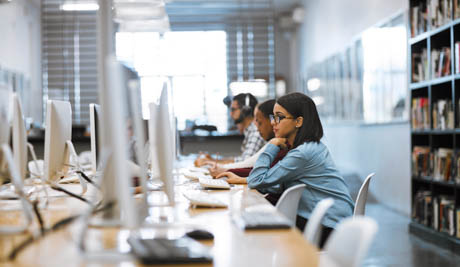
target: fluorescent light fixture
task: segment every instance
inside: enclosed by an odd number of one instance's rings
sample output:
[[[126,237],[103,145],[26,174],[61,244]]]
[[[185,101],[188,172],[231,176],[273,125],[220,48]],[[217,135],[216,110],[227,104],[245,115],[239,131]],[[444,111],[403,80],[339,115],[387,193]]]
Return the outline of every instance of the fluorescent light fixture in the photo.
[[[114,19],[119,22],[127,20],[149,20],[162,18],[166,16],[165,5],[163,1],[134,1],[136,2],[128,1],[115,1],[114,4]]]
[[[311,78],[313,79],[309,79],[307,83],[307,87],[309,91],[315,91],[319,89],[321,84],[320,79],[316,78]]]
[[[60,7],[61,10],[66,11],[95,11],[99,9],[99,5],[97,3],[93,2],[79,2],[81,3],[75,2],[69,2],[62,4]]]
[[[162,33],[163,32],[170,31],[170,26],[168,17],[165,17],[161,19],[151,20],[132,20],[124,21],[120,22],[120,26],[118,30],[118,32],[158,32]]]

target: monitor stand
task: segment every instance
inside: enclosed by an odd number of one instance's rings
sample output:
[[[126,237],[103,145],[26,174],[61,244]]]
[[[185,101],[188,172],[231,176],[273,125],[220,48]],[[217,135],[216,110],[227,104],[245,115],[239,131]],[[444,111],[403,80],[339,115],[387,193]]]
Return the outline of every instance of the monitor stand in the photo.
[[[114,160],[112,155],[113,154],[106,150],[101,150],[100,167],[102,171],[101,184],[102,199],[101,204],[89,208],[85,213],[83,217],[83,222],[79,230],[77,243],[80,250],[88,260],[110,261],[134,260],[134,258],[128,251],[124,252],[116,249],[112,249],[90,250],[85,243],[88,230],[91,228],[103,230],[108,228],[119,227],[123,227],[123,217],[118,201],[122,201],[117,194],[117,187],[112,184],[118,182],[113,180],[115,167],[113,169]],[[103,210],[95,214],[98,208]],[[130,236],[132,235],[133,229],[130,229]]]
[[[13,184],[16,192],[21,202],[22,208],[22,212],[24,216],[25,220],[24,224],[21,226],[0,226],[0,236],[7,235],[12,235],[24,233],[26,232],[31,224],[33,216],[32,207],[31,203],[27,198],[24,192],[23,187],[22,179],[20,177],[19,172],[15,165],[10,147],[6,143],[1,146],[0,154],[2,152],[8,166],[11,177],[12,184]]]
[[[69,140],[67,140],[66,143],[66,148],[67,152],[65,154],[66,157],[68,155],[69,164],[70,162],[70,156],[72,156],[75,158],[76,166],[79,171],[83,170],[82,169],[79,162],[78,154],[77,154],[72,142]],[[81,195],[84,195],[87,191],[88,186],[87,185],[88,182],[84,179],[80,173],[77,173],[82,189]]]
[[[43,172],[36,174],[42,182],[42,185],[41,190],[45,192],[45,199],[46,197],[45,203],[45,207],[47,207],[49,203],[49,196],[46,184],[47,184],[45,179],[44,178]],[[34,148],[32,144],[28,142],[27,145],[30,154],[31,154],[35,167],[38,173],[40,170],[40,168],[37,162],[36,152],[35,154]]]

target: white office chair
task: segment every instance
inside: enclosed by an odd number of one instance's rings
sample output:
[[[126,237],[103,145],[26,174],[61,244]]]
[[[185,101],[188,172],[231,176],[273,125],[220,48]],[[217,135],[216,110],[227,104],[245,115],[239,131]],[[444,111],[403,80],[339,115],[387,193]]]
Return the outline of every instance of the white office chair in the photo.
[[[375,220],[371,218],[362,216],[355,216],[343,220],[332,233],[325,245],[325,249],[323,253],[320,254],[319,265],[321,267],[339,266],[342,267],[359,267],[367,252],[378,229],[378,226]]]
[[[367,176],[360,189],[356,200],[353,216],[362,215],[364,215],[365,211],[365,207],[367,199],[369,184],[371,179],[375,174],[376,173],[372,173]]]
[[[304,236],[309,242],[317,247],[321,246],[320,245],[320,239],[322,231],[322,226],[321,222],[328,209],[333,205],[334,201],[332,198],[326,198],[317,203],[315,207],[312,212],[307,224],[304,230]]]
[[[303,191],[306,186],[305,184],[300,184],[291,187],[284,191],[280,198],[279,199],[276,205],[277,210],[281,212],[283,214],[295,224],[296,220],[298,205],[301,195]]]

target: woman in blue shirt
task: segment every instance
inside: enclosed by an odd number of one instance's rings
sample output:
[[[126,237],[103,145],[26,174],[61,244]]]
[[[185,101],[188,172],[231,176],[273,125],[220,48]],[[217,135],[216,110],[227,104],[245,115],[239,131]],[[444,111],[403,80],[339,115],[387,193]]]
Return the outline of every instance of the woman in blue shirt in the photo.
[[[354,205],[345,182],[337,169],[327,148],[320,140],[323,135],[323,130],[316,107],[312,99],[301,93],[292,93],[279,98],[274,107],[274,114],[271,119],[275,136],[269,143],[265,150],[258,158],[251,173],[247,178],[248,186],[258,190],[263,193],[280,193],[286,189],[298,184],[305,184],[306,188],[303,192],[298,206],[296,225],[299,229],[303,230],[316,204],[323,199],[330,197],[334,199],[334,204],[328,211],[323,220],[323,234],[321,241],[321,247],[339,221],[346,217],[352,216]],[[279,151],[289,145],[291,149],[285,157],[270,169],[270,165]]]

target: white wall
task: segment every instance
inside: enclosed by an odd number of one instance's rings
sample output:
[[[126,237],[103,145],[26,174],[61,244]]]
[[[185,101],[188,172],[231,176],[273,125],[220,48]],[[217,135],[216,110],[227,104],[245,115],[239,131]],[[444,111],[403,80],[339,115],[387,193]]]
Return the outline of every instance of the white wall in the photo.
[[[291,34],[287,33],[276,24],[274,33],[275,41],[275,74],[280,75],[284,77],[287,83],[287,87],[289,88],[291,84],[291,68],[290,64],[291,40]]]
[[[356,172],[364,179],[369,172],[376,172],[376,178],[372,180],[370,189],[378,201],[406,215],[410,215],[410,130],[409,123],[401,123],[397,124],[370,125],[350,124],[325,124],[325,141],[331,151],[336,162],[342,170]],[[307,66],[339,51],[366,29],[395,14],[400,10],[407,9],[408,1],[398,0],[305,0],[304,5],[306,12],[305,20],[298,32],[298,51],[299,63],[296,70],[306,70]]]
[[[325,137],[324,141],[330,150],[336,163],[343,173],[347,173],[351,172],[356,173],[363,179],[372,172],[376,173],[375,177],[371,180],[370,190],[379,202],[392,208],[406,215],[410,214],[411,193],[410,186],[410,128],[408,123],[397,123],[395,124],[373,125],[344,125],[346,124],[325,125],[324,129],[325,133]]]
[[[0,68],[22,73],[31,80],[31,89],[27,97],[29,103],[22,103],[25,114],[25,116],[35,118],[33,119],[42,122],[42,103],[41,68],[41,43],[40,0],[15,0],[7,4],[0,4]]]

